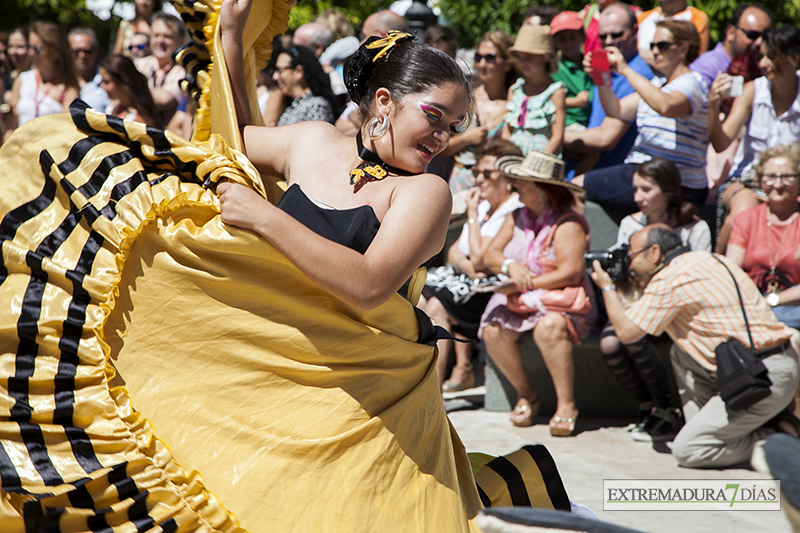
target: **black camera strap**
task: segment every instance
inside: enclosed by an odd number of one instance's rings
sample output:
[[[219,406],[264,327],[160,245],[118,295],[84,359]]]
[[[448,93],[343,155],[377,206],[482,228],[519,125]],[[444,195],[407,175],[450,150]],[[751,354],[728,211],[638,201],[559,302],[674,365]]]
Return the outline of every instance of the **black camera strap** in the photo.
[[[734,284],[736,288],[737,294],[739,299],[744,320],[747,331],[750,344],[750,348],[751,352],[755,354],[755,350],[754,343],[744,305],[742,296],[740,290],[739,286],[733,274],[727,265],[716,256],[718,255],[711,253],[712,257],[718,261],[730,274]]]

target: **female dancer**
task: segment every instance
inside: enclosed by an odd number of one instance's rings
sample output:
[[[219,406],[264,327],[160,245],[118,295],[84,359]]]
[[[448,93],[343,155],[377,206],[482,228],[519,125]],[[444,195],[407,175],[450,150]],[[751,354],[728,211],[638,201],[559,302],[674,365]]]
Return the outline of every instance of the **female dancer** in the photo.
[[[431,159],[446,147],[451,134],[460,131],[469,105],[469,83],[457,64],[439,50],[410,43],[400,34],[384,40],[368,40],[351,59],[344,78],[352,99],[358,103],[365,121],[356,139],[341,134],[334,126],[318,122],[306,122],[276,129],[249,126],[251,119],[247,102],[242,54],[242,33],[250,3],[226,0],[221,9],[222,41],[232,82],[237,114],[247,156],[261,172],[284,175],[290,187],[277,208],[251,190],[231,183],[218,186],[224,222],[255,231],[268,240],[313,281],[339,299],[360,309],[372,309],[389,299],[420,266],[442,248],[451,210],[449,187],[437,176],[423,172]],[[354,230],[361,235],[344,235],[308,218],[297,220],[315,206],[322,216],[365,216],[368,224]]]

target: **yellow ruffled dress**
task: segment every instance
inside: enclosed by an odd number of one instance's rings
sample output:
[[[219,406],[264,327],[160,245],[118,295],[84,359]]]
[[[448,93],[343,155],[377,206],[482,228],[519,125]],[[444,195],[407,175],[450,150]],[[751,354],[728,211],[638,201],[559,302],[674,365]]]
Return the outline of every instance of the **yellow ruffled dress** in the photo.
[[[43,117],[18,130],[0,150],[0,244],[0,531],[151,531],[352,532],[469,531],[481,505],[466,454],[443,409],[436,381],[434,347],[416,343],[420,328],[411,303],[397,295],[376,309],[362,313],[319,289],[264,239],[220,222],[218,199],[209,188],[223,178],[243,183],[276,200],[282,185],[263,180],[237,148],[241,146],[224,75],[221,58],[212,47],[209,59],[192,56],[211,77],[197,75],[198,117],[193,143],[140,123],[124,122],[73,104],[72,114]],[[251,76],[265,59],[263,46],[286,27],[287,5],[265,1],[255,4],[245,38]],[[192,12],[208,37],[216,31],[214,6],[192,3]]]

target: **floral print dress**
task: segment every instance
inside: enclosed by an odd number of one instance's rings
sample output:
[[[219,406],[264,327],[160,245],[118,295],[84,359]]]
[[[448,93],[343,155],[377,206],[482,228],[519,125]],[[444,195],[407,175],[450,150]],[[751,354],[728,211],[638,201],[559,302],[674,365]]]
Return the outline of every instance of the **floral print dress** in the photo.
[[[563,87],[563,82],[554,82],[538,95],[529,96],[524,93],[524,78],[519,78],[511,88],[511,97],[507,105],[507,112],[503,120],[508,125],[511,133],[510,140],[520,148],[526,156],[529,151],[544,151],[552,135],[552,125],[555,120],[556,107],[551,98],[554,92]]]

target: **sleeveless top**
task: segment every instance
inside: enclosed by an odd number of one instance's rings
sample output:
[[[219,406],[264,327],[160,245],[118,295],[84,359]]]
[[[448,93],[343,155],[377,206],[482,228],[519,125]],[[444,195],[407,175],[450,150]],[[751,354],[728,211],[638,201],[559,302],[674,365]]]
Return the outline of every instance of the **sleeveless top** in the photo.
[[[327,239],[364,254],[380,228],[380,223],[371,206],[361,206],[349,209],[339,209],[322,206],[308,197],[297,184],[292,184],[283,195],[276,206],[315,233]],[[418,319],[420,330],[417,342],[421,344],[434,345],[439,338],[456,339],[440,326],[434,326],[428,316],[417,307],[413,306]],[[397,292],[407,299],[411,278]]]
[[[361,206],[349,209],[326,208],[316,203],[307,196],[297,184],[292,184],[282,196],[277,206],[308,228],[322,237],[364,254],[380,228],[380,223],[371,206]]]
[[[554,82],[538,95],[529,96],[524,93],[525,78],[519,78],[511,88],[511,96],[506,106],[507,112],[503,121],[508,124],[511,132],[510,141],[517,145],[526,155],[531,151],[544,151],[552,135],[552,125],[555,121],[556,107],[551,98],[554,93],[564,85],[561,81]]]
[[[41,85],[37,80],[37,71],[33,69],[20,73],[20,77],[19,99],[16,110],[20,126],[33,119],[41,116],[60,113],[64,112],[62,103],[45,94]]]

